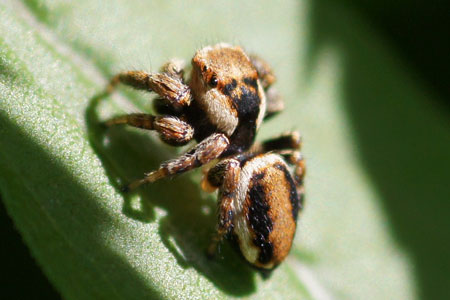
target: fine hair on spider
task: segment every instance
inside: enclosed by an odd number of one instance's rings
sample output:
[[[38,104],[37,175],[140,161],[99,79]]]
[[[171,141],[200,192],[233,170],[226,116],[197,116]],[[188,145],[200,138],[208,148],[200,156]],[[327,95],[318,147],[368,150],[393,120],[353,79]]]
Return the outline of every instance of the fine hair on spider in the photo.
[[[261,142],[255,142],[256,133],[263,121],[275,115],[284,109],[283,101],[273,86],[275,77],[269,65],[257,56],[246,54],[241,47],[222,43],[205,47],[197,51],[191,61],[192,67],[189,78],[185,78],[183,60],[174,59],[165,64],[157,74],[140,71],[126,71],[113,76],[106,90],[110,94],[119,83],[141,90],[155,93],[158,97],[152,102],[156,115],[137,113],[118,116],[106,121],[107,126],[124,124],[157,132],[163,142],[173,146],[182,146],[194,139],[197,143],[193,148],[176,158],[162,163],[158,169],[151,172],[141,179],[126,185],[125,191],[133,190],[143,184],[186,172],[202,166],[207,167],[201,185],[205,191],[212,192],[218,189],[218,223],[216,234],[207,250],[208,255],[213,256],[219,243],[224,237],[234,240],[246,261],[260,270],[272,270],[284,260],[290,250],[296,229],[297,215],[303,206],[305,163],[300,151],[301,145],[300,135],[296,131],[284,133],[277,137]]]

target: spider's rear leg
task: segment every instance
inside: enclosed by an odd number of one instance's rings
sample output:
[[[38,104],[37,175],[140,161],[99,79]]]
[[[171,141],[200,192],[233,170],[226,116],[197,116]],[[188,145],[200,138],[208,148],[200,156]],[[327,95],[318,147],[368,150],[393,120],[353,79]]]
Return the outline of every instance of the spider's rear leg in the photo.
[[[305,192],[304,187],[304,179],[306,171],[306,166],[305,161],[301,152],[294,150],[282,150],[278,151],[274,151],[284,157],[289,164],[294,166],[294,181],[297,188],[297,193],[299,197],[300,207],[302,209],[304,202],[304,196]]]
[[[209,171],[204,181],[206,181],[208,185],[215,188],[220,187],[218,199],[219,200],[218,215],[219,220],[216,233],[207,249],[207,254],[209,257],[213,257],[216,251],[218,243],[222,240],[224,236],[232,230],[232,223],[234,215],[234,211],[232,203],[234,198],[237,196],[237,187],[239,183],[240,171],[240,164],[238,160],[234,159],[228,159],[219,163],[211,169]]]
[[[306,168],[305,162],[303,156],[300,151],[302,144],[302,140],[300,134],[296,131],[292,131],[283,134],[277,137],[267,140],[260,144],[255,144],[255,151],[264,153],[267,152],[272,151],[281,155],[285,158],[288,163],[294,166],[294,173],[297,186],[302,186]]]
[[[229,145],[229,140],[224,134],[216,133],[205,139],[185,154],[177,158],[165,162],[161,164],[159,169],[149,173],[142,179],[133,182],[124,188],[124,191],[132,190],[143,184],[156,181],[162,178],[185,172],[201,166],[219,157],[226,149]]]
[[[296,131],[290,131],[282,134],[273,138],[265,140],[262,144],[263,152],[266,152],[274,150],[292,149],[296,150],[300,150],[302,145],[302,139],[300,134]]]
[[[306,170],[306,166],[304,158],[300,151],[302,144],[302,140],[300,134],[296,131],[285,133],[279,136],[265,141],[261,143],[255,143],[250,152],[260,153],[264,153],[272,151],[284,157],[288,163],[294,167],[294,180],[297,187],[297,191],[300,199],[300,204],[303,205],[304,192],[304,188],[303,183]]]
[[[133,113],[135,114],[122,115],[111,119],[105,122],[105,126],[109,126],[121,124],[126,124],[135,127],[151,130],[156,130],[159,134],[161,139],[168,144],[175,146],[182,146],[189,142],[193,137],[194,129],[187,123],[174,116],[154,116],[149,114],[139,113]]]
[[[302,143],[301,135],[296,131],[289,131],[291,132],[286,132],[280,135],[270,139],[268,139],[262,142],[255,142],[249,152],[258,153],[263,153],[271,151],[286,150],[292,149],[295,150],[300,150]]]

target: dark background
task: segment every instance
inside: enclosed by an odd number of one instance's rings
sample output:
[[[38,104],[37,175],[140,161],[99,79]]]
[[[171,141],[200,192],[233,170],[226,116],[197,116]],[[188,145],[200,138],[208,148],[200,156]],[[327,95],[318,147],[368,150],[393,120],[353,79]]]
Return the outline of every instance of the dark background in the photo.
[[[387,42],[397,49],[398,53],[410,67],[416,70],[419,80],[429,85],[431,90],[437,94],[447,110],[450,109],[450,86],[449,82],[450,76],[450,22],[448,1],[438,0],[425,1],[421,0],[403,0],[395,1],[381,0],[377,1],[369,0],[354,1],[346,0],[347,5],[354,7],[373,28],[383,35]]]
[[[397,53],[400,58],[413,71],[419,82],[425,83],[429,89],[436,95],[440,106],[448,113],[450,108],[450,65],[449,60],[450,48],[449,37],[450,19],[448,14],[449,6],[442,0],[416,1],[359,0],[359,1],[342,0],[341,3],[355,10]],[[59,295],[48,281],[30,254],[28,249],[22,241],[21,237],[14,227],[12,221],[8,216],[4,206],[0,205],[1,246],[2,270],[1,286],[3,295],[10,295],[15,299],[60,299]]]

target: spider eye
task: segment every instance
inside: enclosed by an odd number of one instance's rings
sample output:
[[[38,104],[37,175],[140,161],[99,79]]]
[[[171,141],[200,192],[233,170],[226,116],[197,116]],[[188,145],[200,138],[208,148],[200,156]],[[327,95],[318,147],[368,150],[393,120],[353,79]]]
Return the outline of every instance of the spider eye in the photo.
[[[216,76],[214,75],[212,75],[208,83],[211,87],[216,87],[218,83],[218,80]]]

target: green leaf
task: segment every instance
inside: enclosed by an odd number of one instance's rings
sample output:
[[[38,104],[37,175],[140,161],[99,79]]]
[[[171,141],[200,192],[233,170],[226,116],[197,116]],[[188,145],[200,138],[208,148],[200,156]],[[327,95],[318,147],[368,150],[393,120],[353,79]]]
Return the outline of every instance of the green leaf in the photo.
[[[449,126],[445,114],[427,100],[434,96],[413,78],[407,68],[397,60],[394,52],[353,11],[330,2],[262,1],[241,2],[183,1],[166,2],[118,1],[103,2],[82,0],[74,2],[30,0],[0,3],[0,191],[7,210],[41,268],[65,299],[226,299],[231,298],[274,299],[381,298],[404,299],[422,296],[443,296],[450,264],[449,259],[441,260],[440,269],[422,261],[432,255],[448,253],[448,242],[438,243],[449,234],[449,213],[438,214],[441,200],[450,199],[446,184],[448,180]],[[216,260],[208,260],[203,254],[215,227],[215,197],[204,193],[199,189],[200,171],[146,186],[133,195],[124,195],[118,190],[122,184],[138,178],[181,151],[162,145],[154,134],[128,128],[102,129],[100,122],[117,113],[151,110],[151,96],[124,88],[110,98],[98,98],[112,74],[125,69],[157,70],[159,66],[172,57],[190,58],[199,47],[221,41],[240,44],[251,52],[259,54],[271,63],[278,77],[277,86],[286,101],[287,111],[265,124],[257,138],[262,139],[286,130],[299,129],[304,137],[304,153],[308,162],[307,205],[300,222],[293,251],[285,263],[266,280],[245,264],[226,242]],[[426,280],[425,272],[434,272],[433,282]],[[428,258],[435,262],[440,255]]]

